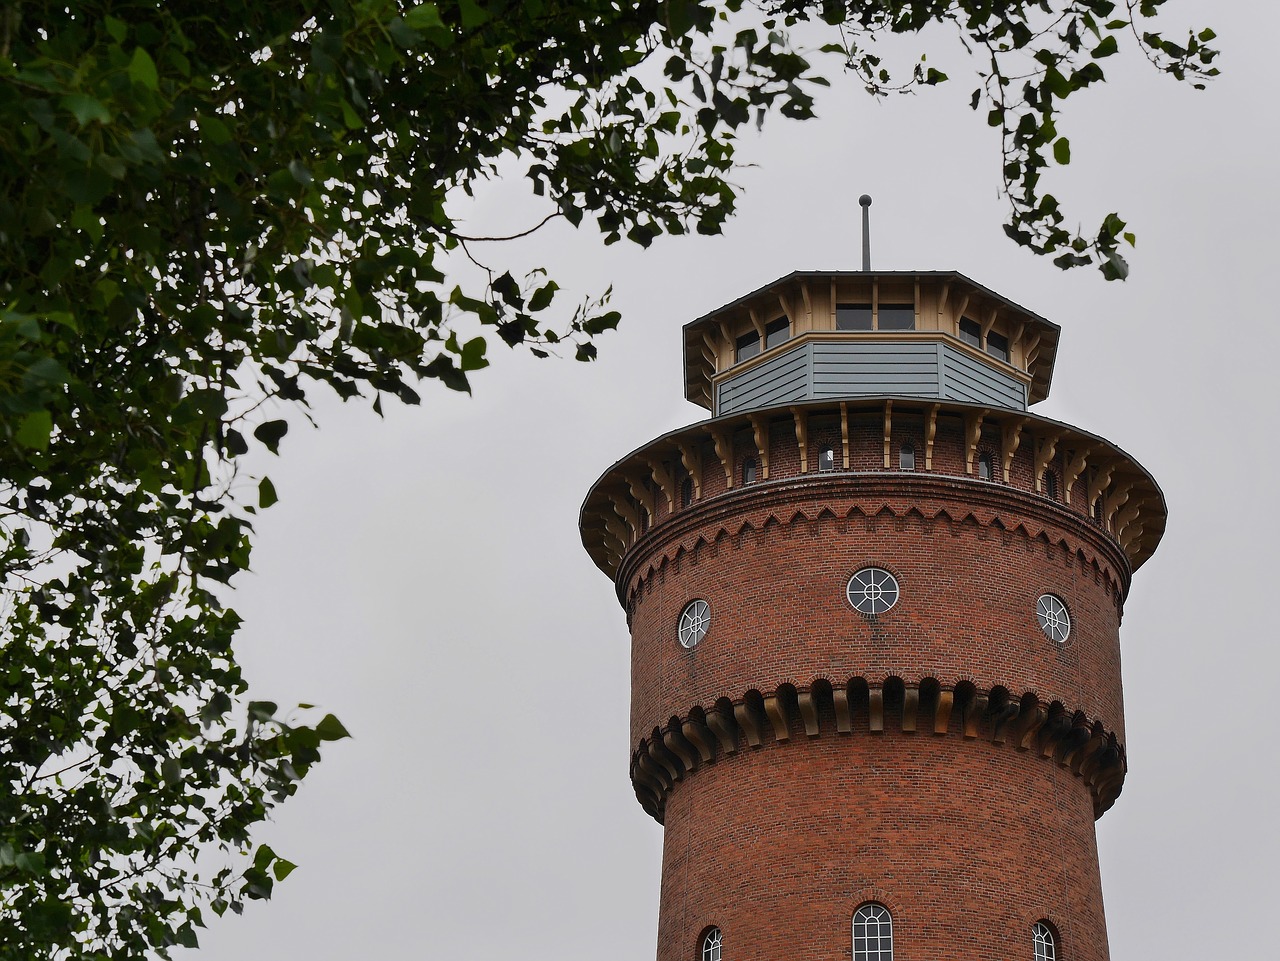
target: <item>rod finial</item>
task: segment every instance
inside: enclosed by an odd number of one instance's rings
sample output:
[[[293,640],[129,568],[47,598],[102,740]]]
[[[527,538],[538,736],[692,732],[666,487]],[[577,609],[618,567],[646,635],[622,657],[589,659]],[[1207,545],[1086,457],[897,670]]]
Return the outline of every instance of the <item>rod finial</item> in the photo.
[[[871,269],[870,244],[869,209],[873,199],[868,194],[864,194],[859,197],[859,203],[862,208],[862,270],[868,273]]]

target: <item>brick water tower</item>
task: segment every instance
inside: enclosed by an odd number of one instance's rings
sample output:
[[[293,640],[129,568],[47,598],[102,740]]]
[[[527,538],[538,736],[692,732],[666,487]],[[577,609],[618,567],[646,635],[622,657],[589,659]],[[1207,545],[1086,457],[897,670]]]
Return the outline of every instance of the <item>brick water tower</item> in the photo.
[[[956,272],[793,272],[684,327],[685,395],[713,417],[658,438],[620,460],[595,483],[581,510],[582,541],[598,566],[613,578],[632,633],[631,778],[641,807],[665,826],[658,961],[1106,961],[1108,952],[1094,824],[1120,794],[1126,769],[1118,628],[1132,572],[1154,552],[1166,524],[1163,497],[1152,477],[1122,450],[1098,436],[1027,412],[1049,392],[1059,327]]]

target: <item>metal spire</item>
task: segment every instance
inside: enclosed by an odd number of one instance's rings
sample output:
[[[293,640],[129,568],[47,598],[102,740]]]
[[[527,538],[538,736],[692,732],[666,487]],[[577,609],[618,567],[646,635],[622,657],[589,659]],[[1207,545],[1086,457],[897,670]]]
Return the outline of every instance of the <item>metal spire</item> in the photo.
[[[869,208],[872,203],[872,198],[866,194],[862,194],[858,201],[862,208],[862,270],[869,273],[871,269]]]

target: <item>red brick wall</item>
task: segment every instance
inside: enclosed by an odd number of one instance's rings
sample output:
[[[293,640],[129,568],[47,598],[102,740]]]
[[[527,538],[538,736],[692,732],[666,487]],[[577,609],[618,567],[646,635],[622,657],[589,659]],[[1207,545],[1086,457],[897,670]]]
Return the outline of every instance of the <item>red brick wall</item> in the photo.
[[[632,743],[697,705],[709,709],[719,697],[738,700],[751,689],[767,694],[784,682],[803,689],[820,677],[838,686],[859,675],[874,683],[895,675],[910,684],[931,676],[947,688],[967,679],[981,689],[1004,685],[1015,699],[1028,691],[1099,721],[1123,739],[1119,638],[1118,556],[1100,549],[1104,543],[1086,523],[1005,489],[960,480],[918,481],[919,496],[906,496],[911,480],[883,475],[879,479],[824,477],[805,485],[747,490],[667,542],[651,540],[649,555],[628,558],[632,592]],[[902,586],[899,604],[873,621],[853,610],[844,593],[850,575],[870,564],[893,571]],[[1036,621],[1035,604],[1045,591],[1065,599],[1074,622],[1065,646],[1047,640]],[[676,627],[681,610],[694,597],[709,601],[712,621],[709,635],[692,651],[677,644]],[[653,558],[680,554],[642,579]],[[1096,566],[1091,557],[1113,562]]]
[[[1038,920],[1049,919],[1061,935],[1059,957],[1068,961],[1105,961],[1108,957],[1091,802],[1078,780],[1059,766],[983,742],[923,733],[823,737],[803,743],[772,745],[724,759],[677,784],[667,802],[658,961],[697,961],[697,936],[711,923],[722,928],[725,961],[838,961],[851,958],[851,918],[859,903],[877,899],[893,912],[896,961],[1029,961],[1033,956],[1031,927]]]
[[[632,743],[694,708],[789,683],[804,691],[818,678],[838,687],[859,676],[876,685],[893,676],[912,684],[931,676],[947,690],[966,680],[982,691],[1002,684],[1015,701],[1027,692],[1085,713],[1124,739],[1118,629],[1127,564],[1109,539],[1073,512],[1022,491],[969,479],[890,472],[872,476],[811,475],[786,484],[756,485],[689,509],[637,545],[622,567],[633,638]],[[803,736],[740,751],[690,773],[668,793],[658,961],[696,960],[697,937],[710,923],[722,927],[725,959],[849,959],[851,914],[870,897],[894,912],[896,961],[1009,961],[1032,958],[1031,925],[1048,918],[1062,934],[1061,956],[1072,961],[1105,961],[1107,953],[1090,792],[1079,777],[1038,754],[956,735],[908,734],[888,723],[884,734]],[[895,573],[903,592],[896,607],[872,621],[851,608],[844,591],[850,575],[870,564]],[[1036,599],[1049,591],[1068,603],[1074,626],[1065,646],[1047,640],[1035,619]],[[678,645],[675,626],[686,602],[699,596],[711,604],[711,630],[692,651]]]

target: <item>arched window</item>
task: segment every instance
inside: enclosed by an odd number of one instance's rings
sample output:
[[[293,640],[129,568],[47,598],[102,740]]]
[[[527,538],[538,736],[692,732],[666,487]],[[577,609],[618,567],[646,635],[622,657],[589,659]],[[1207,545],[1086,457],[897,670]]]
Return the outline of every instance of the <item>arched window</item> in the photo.
[[[905,442],[900,449],[900,453],[899,462],[901,470],[915,470],[915,449],[913,444],[909,442]]]
[[[819,471],[834,471],[834,451],[832,447],[827,447],[820,450],[818,461]]]
[[[1037,922],[1033,927],[1034,961],[1058,961],[1056,938],[1052,928],[1046,922]]]
[[[988,481],[992,480],[993,472],[993,459],[990,453],[984,453],[979,456],[978,465],[978,479]]]
[[[1052,471],[1046,470],[1042,477],[1042,490],[1045,496],[1053,500],[1057,500],[1059,496],[1058,491],[1058,479],[1056,474]]]
[[[721,949],[722,939],[722,933],[718,927],[712,927],[703,936],[701,940],[700,961],[722,961],[722,953]]]
[[[686,508],[690,506],[692,502],[694,493],[694,488],[692,478],[686,476],[681,483],[680,492],[681,506]]]
[[[757,479],[757,465],[754,458],[748,458],[744,460],[742,467],[742,481],[743,485],[755,483]]]
[[[893,952],[892,920],[889,910],[879,903],[869,902],[859,907],[853,917],[853,961],[893,961]]]

